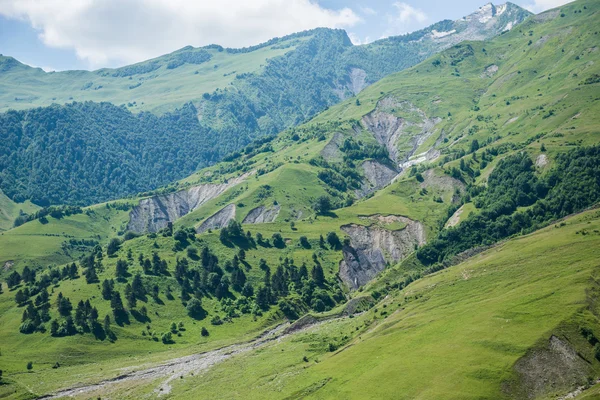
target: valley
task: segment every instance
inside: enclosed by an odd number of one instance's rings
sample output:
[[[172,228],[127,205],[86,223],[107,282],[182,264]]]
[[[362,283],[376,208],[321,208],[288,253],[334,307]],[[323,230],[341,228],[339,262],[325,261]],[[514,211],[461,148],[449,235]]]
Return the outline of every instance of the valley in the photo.
[[[0,103],[14,110],[0,115],[0,133],[15,145],[0,158],[1,172],[0,191],[0,398],[178,398],[273,398],[540,399],[561,398],[583,387],[575,398],[595,398],[600,374],[600,312],[597,302],[600,247],[600,110],[598,34],[599,2],[579,0],[533,16],[514,5],[487,5],[463,20],[442,22],[412,34],[352,47],[343,31],[315,30],[277,39],[240,52],[218,47],[186,48],[155,60],[113,70],[47,73],[10,62],[9,72],[0,68],[0,87],[7,86],[8,74],[39,75],[44,83],[19,87],[41,95],[16,107],[0,95]],[[247,78],[265,90],[269,74],[286,62],[295,68],[306,43],[322,44],[310,65],[317,69],[327,56],[344,75],[362,53],[363,67],[326,84],[316,105],[302,102],[314,95],[300,82],[296,85],[307,97],[273,111],[286,116],[270,126],[239,119],[220,112],[233,84],[241,94]],[[73,86],[96,77],[104,87],[71,104],[63,98],[50,106],[43,87],[74,73]],[[118,107],[125,90],[107,89],[126,76],[147,79],[134,91],[162,83],[173,95],[139,96],[137,106]],[[58,175],[37,167],[65,149],[42,149],[40,142],[69,136],[74,161]],[[374,54],[414,50],[415,40],[428,49],[400,62],[376,60]],[[68,130],[53,129],[62,119],[35,120],[55,112],[72,117]],[[189,85],[187,75],[200,75],[214,86]],[[113,130],[124,119],[135,121],[136,130]],[[110,152],[90,153],[90,137]],[[225,65],[248,77],[220,76]],[[217,115],[243,130],[242,134],[211,118]],[[16,161],[37,159],[30,171]],[[79,127],[91,117],[97,116],[87,132]],[[293,86],[289,77],[275,85],[279,88]]]

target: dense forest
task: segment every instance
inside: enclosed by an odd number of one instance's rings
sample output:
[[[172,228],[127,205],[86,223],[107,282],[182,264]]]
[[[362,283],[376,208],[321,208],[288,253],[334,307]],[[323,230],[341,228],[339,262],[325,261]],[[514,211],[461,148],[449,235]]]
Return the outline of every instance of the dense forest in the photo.
[[[123,107],[118,107],[108,103],[85,102],[23,111],[11,111],[0,115],[0,187],[8,196],[17,201],[29,199],[39,205],[59,204],[86,205],[151,189],[188,175],[197,169],[219,159],[222,154],[213,148],[218,138],[199,123],[196,109],[190,104],[177,111],[158,117],[150,113],[133,114]]]
[[[579,148],[557,156],[554,167],[550,173],[541,177],[536,174],[534,164],[527,153],[516,154],[501,160],[489,177],[487,188],[474,188],[471,193],[479,193],[471,199],[479,211],[470,216],[458,226],[442,230],[438,237],[420,249],[417,253],[419,260],[427,265],[445,261],[450,257],[468,249],[483,245],[489,245],[513,235],[530,232],[542,227],[550,222],[582,210],[600,201],[600,146],[585,148]]]

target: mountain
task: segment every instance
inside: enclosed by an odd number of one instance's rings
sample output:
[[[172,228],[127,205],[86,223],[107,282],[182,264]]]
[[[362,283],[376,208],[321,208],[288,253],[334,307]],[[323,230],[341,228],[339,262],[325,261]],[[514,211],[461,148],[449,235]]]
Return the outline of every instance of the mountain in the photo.
[[[510,29],[532,14],[510,2],[496,7],[489,3],[474,13],[457,21],[445,20],[413,33],[380,40],[367,45],[353,46],[345,31],[322,28],[297,33],[246,48],[234,49],[213,45],[197,48],[190,46],[160,57],[125,67],[92,71],[71,71],[49,72],[27,66],[10,57],[0,57],[0,111],[28,108],[79,101],[111,102],[117,105],[127,105],[133,112],[142,110],[163,113],[193,101],[199,110],[205,93],[212,94],[216,91],[237,92],[257,109],[260,104],[255,97],[265,96],[276,104],[283,88],[294,91],[283,101],[298,102],[302,118],[313,115],[327,105],[353,94],[384,76],[415,64],[436,52],[464,40],[484,40]],[[295,99],[294,95],[310,90],[318,97],[312,103],[305,99]],[[285,119],[289,110],[280,110]],[[268,113],[269,109],[263,108],[262,113]]]
[[[21,216],[18,227],[0,233],[0,263],[4,280],[0,297],[0,335],[4,375],[0,393],[8,397],[40,397],[44,395],[135,398],[165,394],[174,398],[553,398],[570,395],[594,384],[600,374],[600,313],[597,308],[597,253],[600,225],[600,158],[597,33],[600,5],[595,1],[580,1],[531,17],[517,27],[490,40],[460,42],[410,68],[384,78],[302,124],[274,136],[256,140],[217,163],[155,191],[87,207],[51,206]],[[593,399],[600,389],[594,385],[582,395]]]
[[[353,46],[344,30],[318,29],[275,39],[257,46],[241,49],[226,49],[216,45],[199,48],[188,47],[164,56],[126,67],[93,71],[69,71],[48,73],[22,64],[9,57],[0,57],[0,110],[21,109],[0,115],[2,158],[0,162],[0,187],[15,201],[29,199],[40,205],[67,203],[85,205],[151,190],[213,163],[226,154],[239,149],[258,137],[275,134],[288,127],[297,125],[391,73],[410,67],[437,52],[466,39],[483,40],[510,29],[530,14],[526,11],[508,2],[501,6],[486,5],[474,14],[457,21],[443,21],[411,34],[380,40],[367,45]],[[125,141],[123,134],[137,138],[133,141]],[[127,160],[124,167],[115,168],[123,160]]]

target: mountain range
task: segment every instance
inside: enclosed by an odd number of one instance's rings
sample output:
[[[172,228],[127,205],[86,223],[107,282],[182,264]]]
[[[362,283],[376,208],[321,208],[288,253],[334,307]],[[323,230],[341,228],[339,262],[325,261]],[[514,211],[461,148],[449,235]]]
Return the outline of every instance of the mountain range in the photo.
[[[126,93],[162,82],[172,95],[121,100],[75,98],[74,103],[48,105],[43,85],[31,84],[30,94],[40,97],[1,115],[2,142],[0,212],[0,344],[0,397],[13,398],[297,398],[591,399],[600,396],[600,310],[598,306],[598,250],[600,243],[600,65],[597,30],[600,4],[592,0],[580,0],[535,16],[513,5],[487,5],[462,20],[441,22],[416,33],[353,47],[343,31],[317,29],[244,50],[187,48],[158,59],[115,70],[48,73],[13,63],[10,74],[71,75],[101,76],[106,86],[157,74]],[[234,69],[244,75],[195,95],[190,84],[179,90],[157,77],[190,75],[220,58],[256,57],[256,71]],[[290,98],[271,104],[275,92]]]
[[[531,14],[510,2],[502,6],[486,5],[475,13],[457,21],[442,21],[422,30],[407,35],[387,38],[366,45],[354,46],[343,30],[317,29],[274,39],[256,46],[240,49],[227,49],[216,45],[199,48],[187,47],[165,56],[113,70],[45,72],[22,64],[10,57],[0,57],[0,110],[17,110],[1,114],[0,187],[8,197],[19,202],[30,200],[39,205],[60,204],[87,205],[154,189],[218,161],[225,155],[239,149],[258,137],[275,135],[284,129],[306,121],[327,108],[353,95],[385,76],[412,66],[433,54],[464,40],[484,40],[510,29]],[[140,139],[123,140],[126,134]]]

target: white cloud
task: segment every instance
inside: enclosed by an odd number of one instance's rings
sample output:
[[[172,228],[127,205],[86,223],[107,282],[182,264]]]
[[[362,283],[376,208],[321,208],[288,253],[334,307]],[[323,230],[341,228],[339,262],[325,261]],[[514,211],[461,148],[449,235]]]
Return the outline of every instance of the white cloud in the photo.
[[[366,37],[362,38],[357,34],[353,32],[348,32],[348,36],[353,44],[356,45],[361,45],[370,43],[372,41],[370,37],[368,36],[364,36]]]
[[[199,46],[215,43],[228,47],[242,47],[256,44],[274,37],[317,27],[345,28],[353,26],[361,20],[350,8],[335,10],[327,9],[310,0],[222,0],[218,1],[200,0],[196,1],[174,0],[0,0],[0,15],[26,21],[39,32],[39,37],[47,46],[64,49],[72,49],[93,68],[109,65],[122,65],[140,61],[173,51],[187,45]]]
[[[376,15],[377,13],[377,11],[372,8],[367,6],[364,6],[359,8],[361,13],[365,15],[370,15],[368,16]]]
[[[398,14],[396,18],[397,21],[402,23],[419,22],[423,22],[427,20],[427,15],[422,11],[413,7],[409,4],[400,2],[397,2],[393,4],[396,9],[397,7]]]
[[[530,11],[537,13],[553,8],[558,7],[573,1],[574,0],[534,0],[534,2],[523,6]]]
[[[425,12],[406,3],[400,2],[395,2],[393,5],[395,9],[395,13],[391,15],[388,15],[388,27],[384,34],[384,37],[408,33],[425,27],[429,23],[429,18]]]

